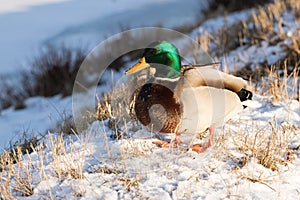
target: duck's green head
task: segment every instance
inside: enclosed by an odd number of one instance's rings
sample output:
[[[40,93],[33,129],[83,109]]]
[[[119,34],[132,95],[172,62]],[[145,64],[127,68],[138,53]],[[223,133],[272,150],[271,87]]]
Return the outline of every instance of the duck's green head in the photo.
[[[176,78],[180,75],[181,65],[181,61],[178,50],[177,49],[174,45],[169,42],[165,41],[161,41],[163,42],[156,42],[149,45],[144,52],[143,57],[134,65],[125,72],[126,76],[128,74],[132,74],[147,68],[154,68],[156,69],[155,76],[157,77],[170,78]]]

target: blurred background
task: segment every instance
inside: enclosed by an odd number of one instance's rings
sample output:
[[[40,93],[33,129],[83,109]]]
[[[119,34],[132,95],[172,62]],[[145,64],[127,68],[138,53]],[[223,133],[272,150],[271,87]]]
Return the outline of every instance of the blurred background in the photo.
[[[197,22],[197,18],[201,15],[200,9],[208,6],[207,1],[188,0],[184,2],[177,0],[159,0],[149,1],[143,0],[139,1],[121,0],[105,0],[100,2],[95,0],[86,0],[88,1],[75,0],[15,1],[1,0],[0,16],[1,36],[0,42],[1,44],[0,60],[1,58],[1,73],[9,76],[23,67],[27,68],[26,66],[22,66],[23,62],[35,55],[37,55],[41,47],[48,45],[59,45],[64,44],[68,46],[86,46],[90,49],[108,37],[119,32],[132,28],[147,26],[159,26],[172,28],[191,25]]]

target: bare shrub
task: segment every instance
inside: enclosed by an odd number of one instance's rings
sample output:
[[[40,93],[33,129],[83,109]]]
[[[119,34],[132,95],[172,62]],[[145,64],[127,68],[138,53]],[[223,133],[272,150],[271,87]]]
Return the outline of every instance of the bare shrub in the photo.
[[[73,49],[65,46],[58,47],[48,46],[41,50],[40,54],[31,60],[30,65],[31,69],[30,72],[22,71],[19,79],[13,80],[8,80],[7,78],[1,81],[1,90],[0,101],[2,109],[5,109],[13,105],[15,109],[22,109],[26,107],[24,102],[28,97],[39,96],[43,96],[47,97],[62,94],[63,96],[67,96],[71,94],[73,89],[73,85],[79,68],[86,56],[85,50],[82,48]]]
[[[39,142],[38,138],[33,135],[27,135],[29,134],[25,131],[20,139],[10,146],[8,151],[4,151],[7,153],[2,153],[4,154],[0,155],[0,160],[3,161],[8,159],[4,157],[10,156],[9,157],[12,159],[10,160],[13,164],[18,162],[19,160],[17,159],[21,157],[20,156],[30,153],[32,153],[34,148],[38,146]],[[5,170],[5,164],[6,163],[2,162],[3,165],[0,165],[0,170],[1,172],[4,168]]]
[[[52,130],[52,132],[56,132],[64,134],[74,134],[76,130],[76,129],[73,117],[72,115],[68,115],[64,113],[61,117],[62,117],[62,120],[58,121],[56,126],[55,129]]]
[[[31,77],[34,82],[32,88],[28,88],[27,91],[30,91],[30,96],[46,96],[44,97],[52,96],[58,94],[62,94],[63,96],[67,96],[71,94],[76,76],[80,66],[86,56],[85,50],[79,48],[74,50],[70,48],[64,46],[58,47],[49,46],[41,51],[40,55],[34,58],[31,65]]]
[[[26,107],[24,100],[25,102],[25,100],[28,96],[26,92],[24,91],[22,86],[18,85],[17,85],[12,81],[10,81],[4,78],[1,78],[0,85],[1,92],[0,97],[0,112],[2,107],[2,109],[6,109],[12,106],[17,110],[18,109],[22,109]]]
[[[213,10],[217,9],[221,7],[223,7],[220,9],[226,9],[226,11],[231,12],[241,10],[248,8],[256,7],[260,5],[263,5],[267,3],[271,2],[271,0],[248,0],[244,1],[234,0],[213,0],[211,4],[210,5],[210,9]]]

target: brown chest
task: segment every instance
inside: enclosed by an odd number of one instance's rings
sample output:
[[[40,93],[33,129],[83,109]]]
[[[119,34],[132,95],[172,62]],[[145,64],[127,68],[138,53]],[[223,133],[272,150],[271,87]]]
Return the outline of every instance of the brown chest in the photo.
[[[136,90],[134,94],[135,101],[134,110],[137,118],[143,125],[148,127],[152,131],[156,131],[164,133],[174,133],[179,127],[181,121],[182,113],[182,106],[176,101],[176,97],[171,89],[163,85],[154,83],[146,83],[141,87]]]

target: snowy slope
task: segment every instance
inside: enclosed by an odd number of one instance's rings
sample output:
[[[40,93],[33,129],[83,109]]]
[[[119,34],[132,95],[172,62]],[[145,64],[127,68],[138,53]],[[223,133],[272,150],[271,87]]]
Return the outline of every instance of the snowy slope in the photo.
[[[71,115],[71,97],[63,98],[59,97],[61,96],[56,96],[52,98],[45,98],[39,97],[31,98],[25,101],[26,109],[18,110],[14,110],[14,108],[10,108],[1,112],[0,119],[0,128],[1,126],[0,135],[1,138],[0,143],[0,153],[4,148],[8,148],[12,145],[19,139],[23,137],[21,133],[26,133],[28,137],[32,135],[37,136],[45,134],[49,130],[55,128],[58,122],[62,121],[66,118]]]
[[[27,11],[32,6],[42,5],[47,4],[59,3],[67,0],[45,0],[41,1],[37,0],[29,0],[17,1],[1,0],[0,14],[1,13],[5,13],[20,12]]]
[[[266,128],[263,128],[277,116],[278,124],[298,128],[293,137],[293,144],[289,145],[296,147],[300,145],[299,134],[299,125],[300,119],[299,102],[295,101],[274,106],[268,98],[256,95],[254,99],[253,108],[248,108],[222,129],[216,129],[219,138],[213,148],[202,154],[198,154],[185,148],[175,149],[162,149],[151,143],[157,139],[151,137],[150,133],[144,128],[134,128],[131,123],[127,124],[126,133],[131,136],[127,138],[116,140],[109,137],[114,132],[107,127],[107,122],[95,122],[87,131],[86,135],[77,139],[73,142],[66,138],[65,153],[55,156],[54,148],[56,144],[54,138],[60,138],[55,135],[48,135],[44,145],[44,149],[30,155],[31,159],[25,156],[22,164],[32,166],[32,174],[34,193],[29,199],[50,198],[74,199],[77,194],[82,199],[174,199],[269,199],[299,199],[299,178],[300,151],[295,149],[293,156],[294,161],[279,165],[279,171],[273,171],[258,164],[255,155],[248,155],[231,142],[238,137],[245,137],[239,134],[251,133]],[[69,169],[75,169],[78,176],[84,178],[72,178],[75,174],[70,173]],[[43,179],[36,169],[43,169]],[[41,156],[46,159],[41,167]],[[249,126],[249,124],[260,124],[256,127]],[[59,170],[68,172],[58,175]],[[227,137],[222,141],[218,141],[221,137]],[[288,116],[292,116],[285,125]],[[237,131],[238,126],[242,127]]]
[[[72,45],[91,45],[91,49],[96,45],[107,37],[120,31],[121,27],[130,28],[144,26],[167,25],[170,27],[181,25],[183,23],[193,23],[198,15],[201,6],[205,6],[205,3],[200,3],[195,0],[189,0],[184,2],[177,0],[156,0],[152,1],[142,0],[137,1],[129,0],[104,0],[100,1],[96,0],[71,0],[55,4],[41,5],[30,6],[25,6],[24,3],[19,3],[14,12],[5,12],[0,10],[0,24],[1,28],[0,39],[0,58],[1,62],[0,67],[0,74],[10,75],[12,76],[21,68],[27,66],[25,62],[34,55],[38,54],[39,48],[46,44],[57,43],[62,44],[59,42]],[[164,13],[159,11],[164,9]],[[4,4],[8,3],[5,0]]]

